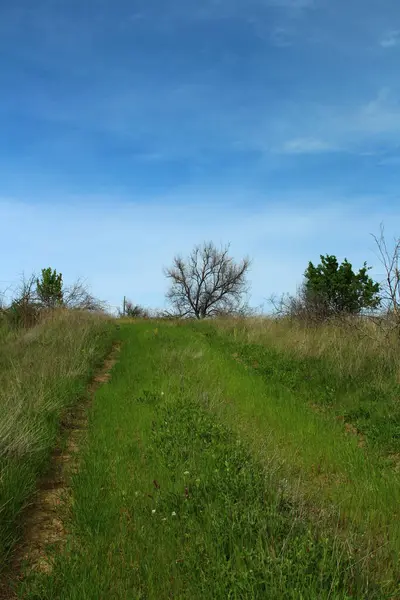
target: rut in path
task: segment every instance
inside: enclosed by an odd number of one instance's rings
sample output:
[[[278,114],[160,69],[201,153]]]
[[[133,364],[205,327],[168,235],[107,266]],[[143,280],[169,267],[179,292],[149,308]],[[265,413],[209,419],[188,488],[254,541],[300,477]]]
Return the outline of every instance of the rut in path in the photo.
[[[31,571],[46,573],[51,573],[53,567],[49,549],[55,549],[61,551],[66,541],[67,532],[64,525],[68,511],[73,501],[70,483],[71,476],[79,470],[79,450],[82,444],[87,427],[87,411],[97,389],[110,380],[112,368],[117,361],[120,345],[115,343],[111,352],[91,381],[86,399],[71,410],[63,419],[61,423],[61,431],[58,444],[53,450],[47,475],[39,481],[36,493],[31,503],[20,516],[24,522],[22,540],[14,552],[12,563],[12,573],[8,575],[8,580],[0,586],[0,600],[10,600],[18,598],[12,590],[12,583],[22,576],[23,567]]]

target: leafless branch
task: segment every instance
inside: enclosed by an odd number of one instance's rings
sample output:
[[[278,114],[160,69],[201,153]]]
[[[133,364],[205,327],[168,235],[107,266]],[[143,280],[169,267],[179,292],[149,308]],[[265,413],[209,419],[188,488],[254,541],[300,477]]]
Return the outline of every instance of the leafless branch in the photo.
[[[147,319],[151,318],[151,311],[148,309],[138,304],[135,305],[132,301],[126,299],[124,310],[118,310],[119,317],[139,318]]]
[[[333,315],[335,319],[338,315],[334,315],[331,310],[327,311],[327,307],[316,298],[311,297],[303,285],[298,288],[296,295],[288,294],[283,294],[279,297],[273,294],[267,301],[271,305],[274,316],[278,318],[288,318],[310,323],[322,322],[327,320],[329,316]]]
[[[199,319],[209,316],[215,316],[222,313],[243,311],[246,306],[242,299],[248,291],[246,276],[250,266],[250,260],[246,257],[238,265],[229,255],[229,245],[224,248],[218,249],[211,241],[195,247],[186,261],[180,256],[175,257],[171,268],[165,269],[165,275],[172,283],[166,295],[173,308],[175,315],[182,317],[195,317]]]
[[[37,301],[35,286],[36,284],[36,278],[34,274],[27,278],[22,274],[20,283],[14,291],[10,306],[6,307],[4,312],[7,314],[9,321],[15,325],[26,327],[29,327],[33,325],[37,322],[39,315],[39,305]]]
[[[381,294],[382,304],[387,314],[387,317],[392,319],[393,323],[400,327],[400,238],[394,238],[393,242],[393,246],[389,248],[385,238],[384,226],[381,223],[379,235],[371,234],[376,244],[378,257],[384,268],[385,273],[384,280],[381,285]]]
[[[66,308],[93,311],[104,311],[106,307],[106,303],[96,298],[90,293],[87,285],[84,280],[79,279],[74,283],[63,290],[63,303]]]

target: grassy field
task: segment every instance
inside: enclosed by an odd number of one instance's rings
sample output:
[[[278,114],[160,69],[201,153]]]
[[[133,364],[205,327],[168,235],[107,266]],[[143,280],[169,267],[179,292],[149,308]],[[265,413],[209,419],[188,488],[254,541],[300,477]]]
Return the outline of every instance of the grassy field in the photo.
[[[400,459],[400,404],[398,398],[400,382],[400,340],[397,332],[387,336],[370,322],[360,323],[356,328],[353,323],[341,325],[337,323],[318,327],[306,327],[285,321],[281,322],[268,319],[244,319],[240,321],[230,320],[220,320],[216,329],[234,344],[245,362],[252,368],[259,361],[261,373],[267,380],[294,391],[320,410],[329,412],[341,420],[357,429],[368,445],[383,454],[395,463]]]
[[[399,523],[400,479],[395,463],[398,360],[393,350],[394,365],[385,364],[390,351],[385,344],[374,350],[353,332],[304,330],[255,321],[225,321],[198,323],[143,322],[121,325],[122,349],[110,381],[98,390],[89,415],[86,444],[81,450],[81,467],[71,480],[73,501],[66,519],[66,543],[61,554],[50,548],[55,563],[50,573],[27,572],[17,588],[18,597],[33,599],[134,599],[191,598],[400,599],[399,574],[400,528]],[[359,413],[364,401],[380,434],[365,426]],[[385,425],[385,410],[394,416]]]
[[[11,330],[4,324],[0,328],[0,570],[0,577],[20,536],[22,523],[21,513],[30,500],[35,489],[38,477],[44,473],[48,465],[49,457],[56,441],[63,412],[85,394],[88,383],[94,371],[111,347],[114,327],[103,317],[77,312],[60,312],[55,313],[30,330]]]

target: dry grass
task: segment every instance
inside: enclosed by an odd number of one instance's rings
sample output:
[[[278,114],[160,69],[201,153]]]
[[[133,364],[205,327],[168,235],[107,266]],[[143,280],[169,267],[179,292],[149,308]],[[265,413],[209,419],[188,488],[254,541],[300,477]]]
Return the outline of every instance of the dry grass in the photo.
[[[269,447],[272,452],[281,451],[279,458],[292,459],[291,453],[284,454],[278,438],[287,428],[279,397],[266,399],[266,383],[225,355],[214,334],[207,338],[207,322],[171,327],[169,323],[143,322],[121,326],[122,350],[110,384],[99,389],[91,412],[87,443],[81,462],[86,466],[72,479],[74,502],[67,528],[71,533],[68,552],[54,554],[52,576],[34,571],[20,583],[19,597],[32,598],[140,599],[195,598],[218,600],[233,598],[315,599],[346,600],[350,598],[382,600],[381,587],[368,578],[372,570],[362,564],[368,553],[352,553],[352,538],[342,541],[334,530],[324,527],[293,503],[289,490],[281,486],[283,473],[274,477],[275,462],[267,451],[263,462],[254,441],[257,434],[254,417],[263,441],[275,434]],[[308,418],[291,410],[298,418],[290,423],[297,433],[308,432]],[[222,405],[227,397],[233,401],[232,410],[224,411]],[[336,446],[348,448],[347,439],[333,439]],[[286,488],[296,487],[297,479],[286,477]]]
[[[1,331],[0,363],[0,562],[8,554],[19,534],[18,515],[28,501],[35,488],[37,478],[47,466],[50,453],[54,445],[63,411],[85,393],[87,384],[95,369],[111,347],[112,325],[104,316],[77,311],[62,310],[47,315],[37,326],[28,330],[10,331],[3,327]]]
[[[239,341],[251,344],[271,345],[279,350],[286,351],[300,358],[316,358],[326,360],[339,375],[353,377],[366,375],[369,371],[375,382],[379,381],[384,385],[390,377],[400,383],[400,339],[398,333],[394,331],[389,334],[369,320],[359,320],[339,321],[316,326],[308,326],[291,320],[256,317],[243,319],[226,319],[217,321],[217,328],[230,333]]]
[[[288,320],[276,320],[268,318],[222,320],[215,323],[216,331],[242,347],[247,360],[260,362],[259,369],[269,381],[274,381],[293,391],[314,409],[327,411],[343,423],[346,428],[357,433],[361,444],[365,443],[397,466],[400,452],[400,405],[398,401],[398,392],[400,380],[400,336],[394,329],[389,333],[371,321],[362,319],[334,322],[316,326],[308,326]]]

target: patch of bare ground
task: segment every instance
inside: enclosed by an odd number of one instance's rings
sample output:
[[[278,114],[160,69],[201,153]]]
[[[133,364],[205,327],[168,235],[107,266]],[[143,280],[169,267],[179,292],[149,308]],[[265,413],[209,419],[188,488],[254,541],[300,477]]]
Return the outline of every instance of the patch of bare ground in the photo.
[[[79,451],[83,443],[87,427],[87,412],[94,394],[99,387],[107,383],[111,377],[111,370],[117,361],[120,345],[114,344],[113,349],[91,381],[85,399],[65,415],[62,421],[58,443],[53,452],[47,474],[39,481],[36,493],[31,503],[20,516],[24,523],[22,540],[15,550],[11,565],[11,571],[6,577],[6,581],[0,582],[0,600],[11,600],[17,598],[13,589],[16,582],[22,578],[24,572],[31,571],[51,573],[53,567],[51,557],[56,549],[59,553],[65,545],[68,532],[65,525],[68,512],[73,501],[70,483],[71,476],[79,470]]]

